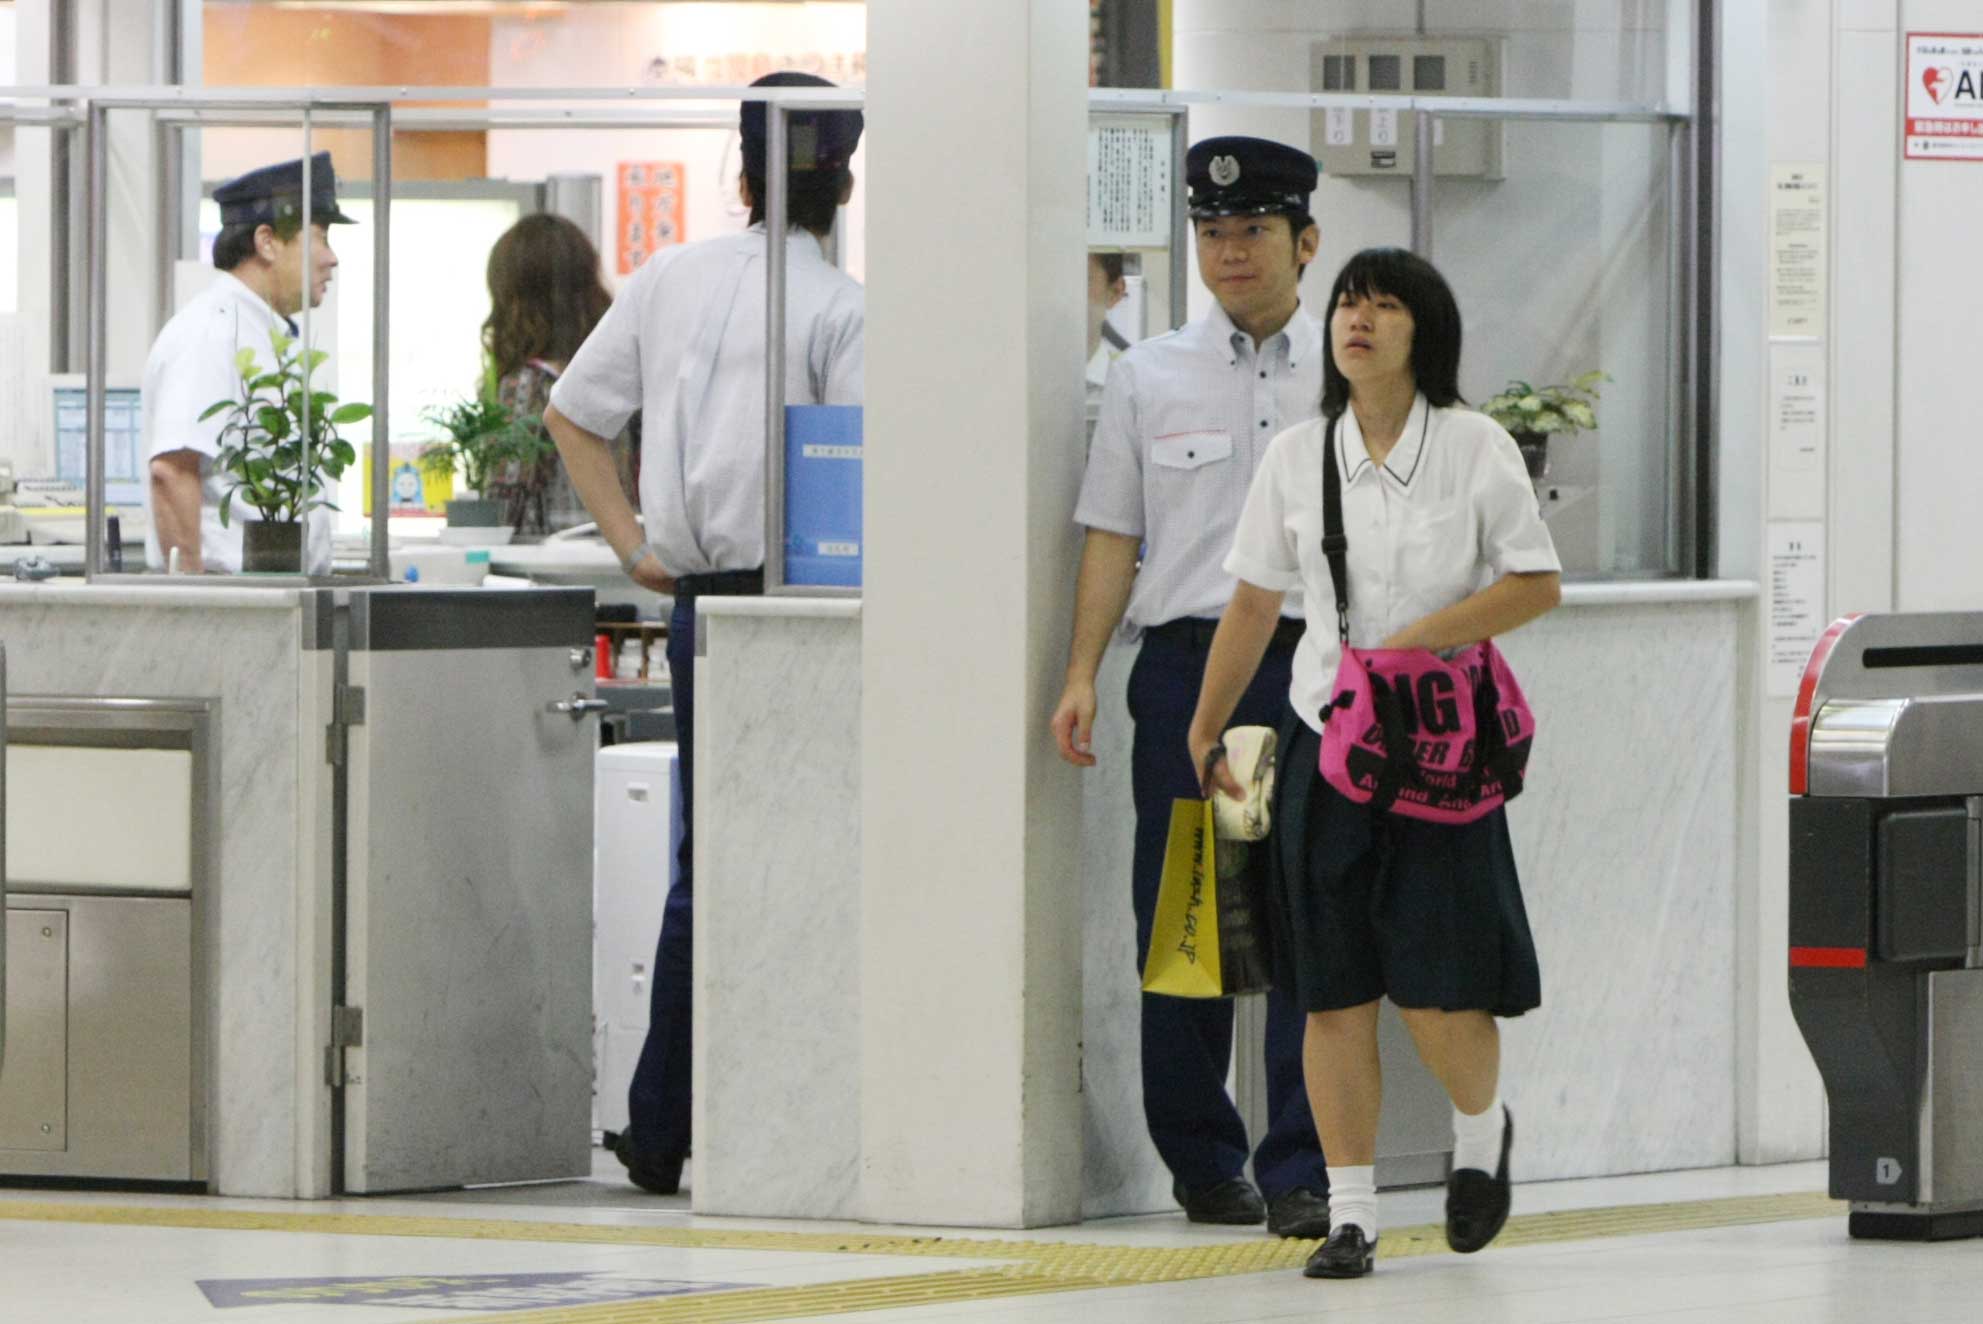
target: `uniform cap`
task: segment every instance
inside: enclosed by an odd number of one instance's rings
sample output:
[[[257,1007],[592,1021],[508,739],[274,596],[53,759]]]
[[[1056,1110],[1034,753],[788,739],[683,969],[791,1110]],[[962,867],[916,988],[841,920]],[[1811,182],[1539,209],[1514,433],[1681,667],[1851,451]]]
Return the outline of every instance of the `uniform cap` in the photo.
[[[858,110],[841,111],[794,111],[787,114],[789,165],[795,171],[844,169],[853,155],[864,128],[864,115]],[[768,133],[766,103],[760,101],[744,102],[739,120],[745,174],[760,178],[765,177]],[[770,73],[752,82],[752,87],[834,87],[828,80],[795,70]]]
[[[1232,215],[1256,215],[1309,211],[1309,200],[1320,175],[1315,159],[1308,153],[1271,140],[1242,136],[1224,136],[1204,140],[1190,147],[1186,160],[1189,215],[1195,219]]]
[[[216,187],[213,196],[220,207],[222,225],[259,224],[302,218],[303,162],[301,158],[253,170]],[[310,211],[313,224],[354,223],[352,218],[340,212],[336,197],[336,177],[329,151],[321,151],[311,156]]]

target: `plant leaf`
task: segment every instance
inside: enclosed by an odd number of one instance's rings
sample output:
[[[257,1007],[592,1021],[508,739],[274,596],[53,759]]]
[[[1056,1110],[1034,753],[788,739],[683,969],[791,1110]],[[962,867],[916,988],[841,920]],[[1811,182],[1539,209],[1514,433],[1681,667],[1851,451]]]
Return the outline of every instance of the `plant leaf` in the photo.
[[[354,402],[340,405],[328,416],[333,425],[342,426],[359,422],[371,417],[373,413],[372,405]],[[334,402],[335,397],[328,397]]]

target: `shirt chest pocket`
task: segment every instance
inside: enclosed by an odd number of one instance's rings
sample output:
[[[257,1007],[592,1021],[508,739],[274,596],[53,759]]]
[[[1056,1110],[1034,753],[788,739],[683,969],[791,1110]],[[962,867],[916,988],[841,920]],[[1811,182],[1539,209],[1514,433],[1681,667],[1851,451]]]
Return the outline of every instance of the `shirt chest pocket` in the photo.
[[[1470,509],[1463,499],[1435,503],[1409,513],[1403,523],[1399,544],[1401,579],[1410,592],[1447,604],[1471,593],[1478,569]]]
[[[1196,470],[1230,459],[1233,449],[1231,436],[1228,432],[1210,430],[1167,434],[1153,439],[1151,446],[1151,461],[1158,470],[1174,475]]]

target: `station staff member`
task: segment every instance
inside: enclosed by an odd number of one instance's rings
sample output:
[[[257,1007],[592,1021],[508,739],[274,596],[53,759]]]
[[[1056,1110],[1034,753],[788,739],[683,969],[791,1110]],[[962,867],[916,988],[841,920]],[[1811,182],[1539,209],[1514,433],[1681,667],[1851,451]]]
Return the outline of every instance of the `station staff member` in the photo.
[[[218,509],[230,483],[213,467],[224,419],[200,417],[215,402],[237,396],[244,387],[236,362],[238,351],[251,348],[264,371],[275,365],[272,334],[298,335],[293,316],[303,309],[306,289],[311,308],[321,305],[338,262],[327,227],[353,221],[338,208],[335,175],[329,151],[312,156],[310,174],[310,271],[304,273],[303,164],[301,158],[252,171],[215,188],[223,227],[214,243],[215,280],[167,323],[150,349],[142,385],[143,438],[149,462],[147,557],[153,571],[165,570],[175,549],[182,572],[240,572],[244,521],[256,516],[237,500],[224,527]],[[320,508],[309,516],[304,568],[311,575],[331,572],[331,513]]]
[[[634,274],[553,388],[544,419],[584,503],[635,582],[675,599],[667,647],[680,756],[678,765],[685,825],[693,822],[695,598],[762,592],[765,522],[766,231],[764,219],[767,137],[764,103],[746,103],[741,114],[742,200],[750,210],[749,230],[659,251]],[[864,299],[859,285],[827,261],[821,243],[853,189],[849,164],[864,124],[859,111],[792,113],[788,179],[786,397],[793,404],[860,404]],[[692,833],[685,826],[657,950],[649,1032],[629,1092],[630,1126],[613,1146],[636,1184],[655,1193],[675,1193],[690,1140],[692,898]],[[621,491],[609,444],[636,409],[642,410],[640,516]],[[787,71],[762,77],[753,86],[831,86],[817,77]]]
[[[1236,583],[1221,567],[1255,472],[1274,435],[1318,414],[1322,380],[1322,324],[1301,304],[1299,283],[1320,242],[1308,205],[1319,171],[1307,152],[1258,138],[1224,137],[1199,142],[1187,154],[1187,179],[1200,275],[1216,298],[1215,308],[1171,334],[1138,343],[1111,368],[1075,519],[1087,528],[1066,686],[1051,725],[1064,759],[1089,767],[1096,676],[1109,637],[1123,618],[1143,642],[1128,683],[1136,825],[1132,886],[1139,964],[1147,951],[1173,800],[1202,794],[1184,745],[1214,629]],[[1285,991],[1270,994],[1265,1042],[1271,1121],[1253,1154],[1259,1192],[1241,1176],[1249,1149],[1244,1124],[1225,1089],[1233,1026],[1232,1003],[1145,994],[1142,1000],[1142,1093],[1149,1132],[1174,1179],[1174,1193],[1193,1222],[1267,1223],[1283,1237],[1322,1237],[1328,1230],[1326,1170],[1302,1084],[1302,1019]],[[1302,629],[1294,602],[1233,721],[1282,727],[1293,651]]]

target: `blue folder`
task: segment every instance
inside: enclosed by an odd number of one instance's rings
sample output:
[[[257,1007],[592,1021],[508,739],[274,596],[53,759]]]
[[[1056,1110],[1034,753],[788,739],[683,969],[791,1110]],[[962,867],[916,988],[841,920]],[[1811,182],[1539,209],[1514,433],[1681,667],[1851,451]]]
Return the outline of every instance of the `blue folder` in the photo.
[[[793,406],[786,407],[785,580],[789,584],[858,587],[862,584],[863,410],[858,406]]]

